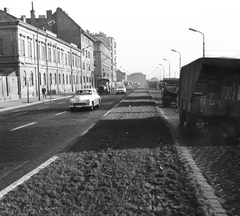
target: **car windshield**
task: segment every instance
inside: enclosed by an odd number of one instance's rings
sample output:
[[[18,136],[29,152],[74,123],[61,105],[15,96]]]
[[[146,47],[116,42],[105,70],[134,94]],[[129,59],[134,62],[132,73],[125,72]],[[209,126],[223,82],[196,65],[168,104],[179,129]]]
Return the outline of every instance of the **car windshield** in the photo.
[[[76,93],[76,95],[92,95],[92,90],[78,90]]]
[[[124,88],[124,86],[120,86],[117,88],[122,89]]]

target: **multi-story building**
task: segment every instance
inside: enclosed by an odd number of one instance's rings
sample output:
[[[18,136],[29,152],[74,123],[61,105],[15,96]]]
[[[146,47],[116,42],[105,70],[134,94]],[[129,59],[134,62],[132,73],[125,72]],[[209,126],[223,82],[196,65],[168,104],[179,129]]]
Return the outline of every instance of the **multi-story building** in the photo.
[[[50,10],[47,11],[47,17],[41,14],[40,18],[36,19],[32,8],[31,13],[31,18],[26,20],[33,25],[38,26],[39,21],[43,22],[49,20],[55,20],[55,24],[51,27],[51,31],[53,31],[60,38],[66,42],[76,44],[77,48],[81,49],[81,74],[79,78],[80,82],[82,88],[85,88],[94,86],[94,51],[93,53],[95,39],[87,32],[89,31],[84,31],[69,15],[60,8],[57,8],[56,12],[54,13]]]
[[[113,88],[114,87],[117,80],[116,73],[116,66],[117,62],[116,57],[116,46],[117,46],[115,41],[113,37],[110,37],[103,33],[104,32],[100,32],[97,34],[93,34],[94,37],[98,40],[103,42],[109,48],[110,54],[110,62],[107,63],[110,63],[110,74],[109,79],[111,80],[111,84]]]
[[[6,7],[4,11],[0,10],[0,86],[0,100],[8,100],[26,97],[40,96],[42,86],[46,87],[49,93],[71,92],[80,87],[79,78],[81,74],[81,57],[82,53],[78,46],[72,43],[69,43],[61,39],[55,34],[50,31],[41,29],[47,26],[47,24],[54,24],[50,22],[51,15],[48,19],[41,20],[39,24],[37,19],[31,18],[35,25],[28,24],[25,16],[19,19],[11,15]],[[34,14],[33,8],[30,14]]]

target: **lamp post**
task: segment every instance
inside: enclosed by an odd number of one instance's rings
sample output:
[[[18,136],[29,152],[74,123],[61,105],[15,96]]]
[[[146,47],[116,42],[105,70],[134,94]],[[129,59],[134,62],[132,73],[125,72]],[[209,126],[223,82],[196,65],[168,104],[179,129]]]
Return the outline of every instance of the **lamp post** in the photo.
[[[39,51],[38,36],[40,28],[46,25],[51,26],[55,24],[55,21],[53,20],[50,21],[41,25],[37,28],[37,33],[36,38],[37,36],[37,48],[36,46],[37,50],[37,66],[38,82],[38,98],[39,102],[41,98],[40,94],[41,96],[40,91],[40,79],[39,64]]]
[[[200,33],[201,35],[202,33],[203,39],[203,57],[205,57],[205,38],[204,34],[200,31],[190,28],[189,29],[189,30]]]
[[[181,65],[181,53],[180,52],[173,49],[171,49],[171,51],[176,52],[179,54],[179,76],[180,78]]]
[[[166,59],[164,59],[162,60],[168,61],[169,65],[169,79],[170,77],[170,61]]]
[[[165,69],[164,65],[160,64],[159,65],[163,67],[163,79],[165,75]]]

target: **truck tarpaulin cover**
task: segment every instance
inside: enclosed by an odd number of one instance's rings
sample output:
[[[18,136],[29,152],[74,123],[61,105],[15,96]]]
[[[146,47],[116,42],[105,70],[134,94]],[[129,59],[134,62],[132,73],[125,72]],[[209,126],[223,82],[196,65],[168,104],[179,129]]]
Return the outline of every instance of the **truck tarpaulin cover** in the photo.
[[[219,67],[224,68],[235,69],[239,69],[240,71],[240,59],[226,58],[200,58],[182,67],[180,77],[179,94],[179,98],[181,98],[190,102],[193,94],[194,87],[200,75],[203,65],[207,65]]]

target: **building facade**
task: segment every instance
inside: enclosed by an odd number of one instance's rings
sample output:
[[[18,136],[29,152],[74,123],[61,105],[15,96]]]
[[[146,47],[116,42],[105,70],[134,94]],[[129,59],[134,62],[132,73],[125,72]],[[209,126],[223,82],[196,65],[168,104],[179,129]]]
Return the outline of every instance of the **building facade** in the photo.
[[[146,75],[142,73],[138,72],[128,75],[127,80],[129,82],[135,83],[139,83],[141,85],[146,85]]]
[[[32,7],[31,14],[31,18],[26,20],[37,27],[39,22],[45,22],[49,20],[54,20],[55,24],[49,29],[53,32],[60,38],[66,42],[76,44],[81,51],[81,69],[80,84],[81,88],[86,88],[94,86],[94,51],[93,53],[95,39],[87,32],[89,31],[84,31],[67,13],[60,8],[57,8],[55,14],[50,10],[47,11],[47,17],[41,14],[40,18],[36,19],[34,11]]]
[[[27,97],[33,97],[40,96],[41,88],[45,86],[49,94],[71,92],[80,87],[81,63],[81,50],[75,44],[64,41],[58,38],[57,35],[45,29],[45,30],[27,23],[24,16],[21,20],[11,15],[7,9],[4,9],[4,11],[0,10],[0,84],[2,88],[0,88],[0,100],[9,100]],[[41,23],[40,27],[45,27],[45,23]]]
[[[116,72],[117,58],[116,49],[117,45],[113,37],[110,37],[103,33],[104,32],[100,32],[97,34],[93,34],[93,35],[97,40],[102,42],[103,43],[109,48],[110,54],[110,61],[108,63],[110,66],[110,71],[109,78],[111,81],[112,88],[113,87],[115,87],[115,84],[117,80]]]

